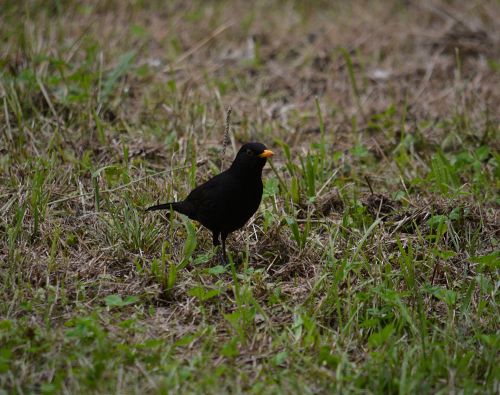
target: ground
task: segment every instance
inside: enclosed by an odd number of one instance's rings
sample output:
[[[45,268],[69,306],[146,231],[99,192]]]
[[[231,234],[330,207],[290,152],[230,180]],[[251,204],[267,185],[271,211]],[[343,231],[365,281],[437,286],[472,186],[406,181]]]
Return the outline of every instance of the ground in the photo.
[[[499,319],[500,156],[499,151],[500,66],[500,4],[495,1],[294,2],[290,1],[25,1],[3,0],[0,16],[0,393],[255,393],[403,393],[496,393],[500,392]],[[193,186],[228,167],[241,143],[260,140],[276,153],[263,172],[265,191],[261,207],[245,228],[229,236],[230,265],[220,264],[209,231],[175,213],[143,213],[147,205],[184,198]]]

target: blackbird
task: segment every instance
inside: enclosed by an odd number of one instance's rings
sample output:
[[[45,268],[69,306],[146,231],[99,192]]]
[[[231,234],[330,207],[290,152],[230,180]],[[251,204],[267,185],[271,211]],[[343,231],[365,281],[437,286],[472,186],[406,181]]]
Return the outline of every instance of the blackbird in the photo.
[[[220,244],[219,237],[222,242],[222,259],[227,262],[225,242],[228,234],[244,226],[256,211],[261,201],[263,192],[262,171],[268,157],[272,156],[273,152],[267,149],[265,145],[257,142],[243,144],[229,168],[192,190],[185,200],[157,205],[147,208],[146,211],[152,211],[166,209],[171,209],[199,222],[212,232],[214,247]]]

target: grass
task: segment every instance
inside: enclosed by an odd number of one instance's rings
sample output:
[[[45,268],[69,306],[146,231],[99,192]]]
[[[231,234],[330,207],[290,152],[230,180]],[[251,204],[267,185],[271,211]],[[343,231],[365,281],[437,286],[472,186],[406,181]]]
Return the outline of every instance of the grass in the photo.
[[[3,2],[0,18],[0,234],[0,393],[467,393],[498,393],[500,384],[498,287],[499,281],[499,133],[500,83],[498,46],[500,9],[495,2],[418,4],[411,2],[316,2],[308,7],[299,2],[153,2],[110,1]],[[231,265],[220,265],[206,230],[177,214],[148,215],[141,209],[156,202],[183,198],[194,185],[226,168],[241,143],[251,140],[264,141],[276,154],[265,170],[264,199],[256,215],[244,229],[230,236]],[[232,108],[229,140],[224,136],[227,109]]]

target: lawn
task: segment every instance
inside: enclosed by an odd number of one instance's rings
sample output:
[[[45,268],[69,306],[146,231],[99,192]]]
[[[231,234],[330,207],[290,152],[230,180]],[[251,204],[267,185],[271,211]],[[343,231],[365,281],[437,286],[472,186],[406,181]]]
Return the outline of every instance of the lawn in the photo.
[[[39,1],[2,0],[0,18],[0,394],[158,394],[177,393],[324,394],[328,393],[419,394],[498,394],[500,390],[500,264],[500,3],[496,1],[308,1],[143,1],[139,0]],[[260,140],[276,153],[264,169],[264,198],[253,219],[227,239],[231,263],[222,265],[207,230],[175,212],[144,213],[148,205],[184,198],[193,187],[228,167],[241,144]]]

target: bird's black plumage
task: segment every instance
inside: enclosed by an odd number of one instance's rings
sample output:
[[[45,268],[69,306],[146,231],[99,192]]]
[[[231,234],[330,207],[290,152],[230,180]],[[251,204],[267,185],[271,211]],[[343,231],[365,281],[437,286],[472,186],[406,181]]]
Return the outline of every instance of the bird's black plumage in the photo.
[[[219,237],[222,242],[222,249],[224,260],[226,260],[225,242],[228,234],[244,226],[256,211],[261,201],[263,191],[262,176],[262,171],[267,159],[274,154],[261,143],[254,142],[243,145],[240,149],[230,168],[195,188],[184,201],[166,203],[150,207],[145,211],[161,210],[170,208],[199,222],[212,232],[214,246],[219,245]]]

